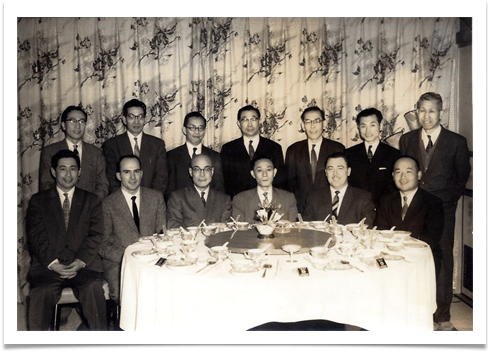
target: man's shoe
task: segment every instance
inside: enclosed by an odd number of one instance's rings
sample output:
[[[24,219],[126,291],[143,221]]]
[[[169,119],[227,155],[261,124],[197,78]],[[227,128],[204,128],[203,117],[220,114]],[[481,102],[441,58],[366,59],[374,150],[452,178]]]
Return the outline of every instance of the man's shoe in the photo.
[[[442,322],[438,323],[440,327],[441,328],[437,330],[444,331],[458,331],[450,321],[445,321],[447,322]]]

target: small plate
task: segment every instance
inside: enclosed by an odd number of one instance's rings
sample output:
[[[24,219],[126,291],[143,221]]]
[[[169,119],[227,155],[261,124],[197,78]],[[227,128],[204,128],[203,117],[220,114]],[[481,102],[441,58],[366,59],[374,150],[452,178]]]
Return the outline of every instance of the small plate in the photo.
[[[259,267],[255,266],[252,266],[238,270],[236,270],[232,268],[230,271],[231,274],[242,274],[246,273],[247,274],[251,273],[255,273],[259,271]]]
[[[142,237],[141,237],[137,240],[141,243],[148,244],[152,244],[151,238],[153,237],[151,236],[144,236]]]
[[[389,260],[396,261],[403,260],[406,258],[400,255],[395,255],[389,254],[387,255],[382,255],[382,256],[385,260]]]
[[[428,245],[423,243],[404,243],[404,248],[409,249],[422,249],[428,247]]]
[[[165,263],[166,266],[171,267],[187,267],[191,266],[195,264],[194,262],[182,259],[174,258],[176,257],[170,257],[172,258],[167,258],[167,260]]]
[[[347,270],[352,269],[352,266],[348,264],[343,264],[339,262],[334,262],[327,264],[324,266],[324,270]]]
[[[153,249],[148,249],[150,250],[139,250],[132,252],[132,256],[137,257],[145,258],[149,258],[158,254],[158,251]]]

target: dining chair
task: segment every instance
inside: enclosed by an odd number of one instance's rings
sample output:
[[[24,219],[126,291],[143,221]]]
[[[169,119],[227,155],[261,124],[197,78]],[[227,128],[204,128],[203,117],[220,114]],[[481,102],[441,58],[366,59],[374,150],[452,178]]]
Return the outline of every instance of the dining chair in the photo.
[[[71,287],[65,287],[62,291],[61,297],[55,306],[55,311],[51,329],[55,331],[59,331],[60,326],[60,322],[61,308],[64,307],[73,307],[79,304],[79,300],[75,296]],[[109,292],[109,287],[107,282],[104,279],[103,282],[102,287],[104,291],[104,295],[106,302],[110,301]]]

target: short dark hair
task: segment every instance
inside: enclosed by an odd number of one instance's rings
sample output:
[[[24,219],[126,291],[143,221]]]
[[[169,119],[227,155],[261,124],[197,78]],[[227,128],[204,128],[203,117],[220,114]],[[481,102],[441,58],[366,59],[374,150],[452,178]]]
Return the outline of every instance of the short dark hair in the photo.
[[[58,165],[60,159],[65,158],[72,158],[76,161],[78,169],[80,169],[80,160],[79,156],[72,151],[68,149],[63,149],[59,151],[52,157],[51,162],[51,168],[56,169]]]
[[[407,155],[401,155],[403,156],[399,156],[395,161],[393,165],[393,171],[395,166],[395,165],[399,160],[404,159],[408,159],[412,160],[416,164],[417,170],[417,172],[420,171],[420,165],[418,161],[418,160],[411,156]]]
[[[331,159],[342,158],[345,160],[347,167],[349,167],[348,159],[344,152],[335,152],[331,154],[326,158],[324,166],[325,168],[326,169],[328,161]]]
[[[116,166],[116,172],[120,173],[120,166],[123,160],[128,159],[136,159],[138,162],[141,169],[141,162],[139,157],[133,154],[129,154],[127,155],[123,155],[120,157],[118,162]]]
[[[321,116],[322,120],[325,120],[325,113],[323,110],[316,106],[310,106],[303,111],[301,115],[301,119],[304,123],[305,114],[309,112],[319,112]]]
[[[367,108],[358,113],[357,117],[356,118],[356,123],[359,127],[361,118],[370,116],[375,115],[380,125],[383,119],[382,113],[377,109],[375,108]]]
[[[252,111],[256,112],[259,120],[261,116],[259,109],[251,105],[246,105],[238,110],[237,116],[237,120],[240,121],[241,117],[241,113],[245,111]]]
[[[253,157],[250,163],[251,167],[251,170],[253,170],[255,165],[259,160],[263,160],[264,159],[269,160],[272,164],[274,169],[275,168],[277,167],[274,165],[274,161],[270,157],[262,155],[259,154],[259,155]]]
[[[429,92],[422,94],[416,104],[417,110],[422,102],[423,101],[436,101],[439,111],[442,111],[443,107],[443,103],[442,98],[439,94],[432,92]]]
[[[70,105],[72,106],[68,106],[63,112],[61,116],[61,122],[66,122],[67,118],[69,113],[73,111],[78,111],[82,112],[85,117],[85,121],[87,121],[88,117],[86,112],[79,106],[78,106]]]
[[[123,109],[123,115],[126,116],[128,112],[127,112],[129,108],[134,107],[141,107],[143,110],[145,118],[147,109],[145,104],[141,101],[137,99],[132,99],[124,104]]]
[[[201,113],[197,111],[194,111],[187,114],[184,119],[183,126],[187,128],[188,120],[193,117],[199,118],[202,118],[204,122],[204,128],[206,128],[206,126],[207,122],[205,118]]]

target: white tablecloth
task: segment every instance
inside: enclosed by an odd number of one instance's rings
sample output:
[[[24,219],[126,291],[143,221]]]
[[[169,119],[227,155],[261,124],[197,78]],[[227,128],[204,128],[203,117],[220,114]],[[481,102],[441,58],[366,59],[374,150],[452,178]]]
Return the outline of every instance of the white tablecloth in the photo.
[[[404,249],[397,254],[403,255],[408,261],[386,261],[389,267],[385,269],[364,265],[354,258],[350,258],[351,262],[363,270],[322,270],[314,269],[303,253],[295,256],[297,263],[287,263],[288,255],[270,255],[266,261],[274,266],[269,269],[266,278],[261,278],[263,270],[253,273],[232,274],[230,260],[195,273],[206,264],[201,262],[196,266],[171,268],[154,266],[158,257],[148,259],[135,257],[130,254],[135,250],[148,249],[147,245],[136,243],[126,249],[122,264],[121,283],[121,304],[120,327],[124,330],[185,330],[208,331],[242,331],[267,322],[290,322],[315,319],[324,319],[357,326],[370,330],[433,330],[432,315],[436,308],[435,295],[435,272],[431,249]],[[201,236],[197,251],[203,259],[209,255]],[[297,267],[308,267],[310,276],[299,277]],[[379,241],[374,249],[388,251]],[[232,254],[235,260],[244,259],[243,255]]]

